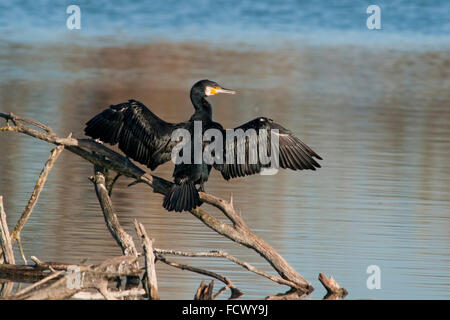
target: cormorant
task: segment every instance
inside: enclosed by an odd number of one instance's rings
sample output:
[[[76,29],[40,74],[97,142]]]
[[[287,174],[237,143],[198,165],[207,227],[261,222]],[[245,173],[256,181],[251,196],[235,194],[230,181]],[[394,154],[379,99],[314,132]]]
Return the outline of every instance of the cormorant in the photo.
[[[116,105],[112,105],[94,117],[86,123],[85,134],[91,137],[113,145],[118,143],[120,148],[126,155],[153,170],[171,159],[172,150],[180,141],[172,141],[172,132],[177,129],[186,129],[190,134],[194,134],[194,121],[201,121],[202,129],[202,134],[207,130],[213,128],[223,133],[223,159],[226,159],[226,143],[232,150],[237,150],[239,143],[235,138],[226,141],[226,132],[221,125],[212,121],[212,105],[205,99],[209,96],[223,93],[234,94],[234,91],[223,88],[215,82],[208,80],[201,80],[191,88],[190,97],[195,110],[189,121],[177,123],[168,123],[158,117],[139,101],[133,100]],[[163,206],[169,211],[189,211],[201,205],[198,192],[204,191],[203,184],[207,181],[212,167],[220,171],[224,179],[234,178],[259,173],[263,168],[270,167],[270,164],[263,164],[258,156],[256,162],[249,163],[250,153],[260,150],[249,138],[245,138],[245,161],[236,161],[210,164],[203,162],[199,164],[188,164],[184,163],[176,164],[173,172],[174,184],[164,199]],[[300,170],[306,169],[315,170],[321,166],[313,158],[323,159],[290,131],[270,119],[263,117],[259,117],[234,129],[241,129],[245,131],[249,129],[254,129],[259,139],[266,139],[270,146],[270,129],[278,129],[279,157],[279,167]],[[265,128],[267,135],[260,134]],[[203,149],[207,142],[202,142]],[[196,185],[200,185],[198,191]]]

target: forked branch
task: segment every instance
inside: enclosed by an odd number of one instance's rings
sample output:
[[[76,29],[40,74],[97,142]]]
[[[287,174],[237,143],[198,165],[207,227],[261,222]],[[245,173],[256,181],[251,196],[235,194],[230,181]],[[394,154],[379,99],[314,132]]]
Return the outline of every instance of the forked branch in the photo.
[[[71,137],[63,138],[56,136],[51,128],[36,121],[11,114],[0,113],[0,117],[7,120],[7,125],[0,128],[1,131],[22,133],[55,145],[61,146],[85,159],[103,170],[113,170],[119,174],[133,179],[137,182],[144,183],[151,187],[155,193],[166,194],[172,183],[159,177],[148,174],[121,155],[102,144],[90,139],[76,139]],[[312,293],[313,287],[299,273],[294,270],[278,252],[262,239],[253,233],[248,227],[240,214],[236,212],[231,200],[227,201],[206,193],[200,192],[200,199],[204,202],[216,207],[227,217],[231,224],[216,218],[204,210],[199,208],[191,211],[193,215],[214,231],[236,242],[254,250],[270,263],[282,279],[286,280],[285,284],[302,293]],[[105,193],[109,196],[104,180],[97,176],[93,179],[100,197]],[[29,125],[35,126],[41,130],[32,129]],[[9,122],[15,124],[10,126]]]

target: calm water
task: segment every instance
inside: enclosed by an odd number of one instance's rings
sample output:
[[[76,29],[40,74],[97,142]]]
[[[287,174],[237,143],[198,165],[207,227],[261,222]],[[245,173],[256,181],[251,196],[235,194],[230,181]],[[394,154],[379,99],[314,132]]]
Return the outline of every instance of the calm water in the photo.
[[[254,176],[226,183],[215,171],[206,186],[209,192],[226,198],[233,194],[235,203],[252,229],[278,250],[316,288],[311,298],[320,299],[326,292],[316,279],[319,272],[333,275],[349,292],[349,299],[450,298],[450,91],[450,64],[448,2],[381,1],[383,30],[371,32],[365,29],[367,1],[356,7],[353,1],[317,3],[313,1],[288,1],[276,6],[267,1],[250,2],[226,1],[213,11],[210,2],[202,2],[193,9],[190,1],[174,4],[158,2],[132,4],[115,0],[116,7],[99,1],[81,4],[83,19],[82,31],[66,31],[65,26],[67,0],[60,6],[24,1],[14,6],[0,0],[0,89],[0,110],[30,117],[52,126],[59,135],[83,136],[84,122],[107,106],[132,98],[140,100],[167,121],[182,121],[193,113],[188,97],[190,86],[198,79],[209,78],[238,91],[237,95],[210,98],[214,108],[214,119],[227,127],[233,127],[260,115],[268,116],[289,128],[324,158],[323,168],[315,172],[284,171],[275,176]],[[38,203],[22,235],[26,256],[35,255],[41,259],[75,263],[85,258],[94,263],[121,253],[105,226],[92,184],[88,180],[93,167],[76,156],[65,151],[56,163]],[[162,198],[142,185],[127,188],[129,181],[123,177],[115,188],[113,200],[123,226],[134,236],[133,218],[143,222],[159,248],[195,251],[222,249],[267,271],[272,271],[257,254],[218,236],[189,214],[168,213],[161,208]],[[51,149],[50,145],[24,136],[1,133],[0,138],[0,194],[4,196],[10,228],[14,226],[30,195],[37,177]],[[223,260],[175,258],[171,259],[205,267],[228,276],[245,294],[242,298],[259,298],[287,290]],[[157,264],[161,298],[191,299],[203,277]],[[366,286],[368,265],[378,265],[381,269],[381,290],[369,290]],[[156,174],[170,178],[173,165],[167,164],[157,169]]]

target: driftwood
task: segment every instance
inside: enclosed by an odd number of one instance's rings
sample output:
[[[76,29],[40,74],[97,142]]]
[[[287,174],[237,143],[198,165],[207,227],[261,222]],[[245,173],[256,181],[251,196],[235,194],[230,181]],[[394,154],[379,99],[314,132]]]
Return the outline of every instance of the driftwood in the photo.
[[[34,300],[41,300],[48,299],[53,300],[70,298],[75,294],[83,290],[91,288],[97,289],[106,299],[115,299],[109,292],[107,288],[108,280],[120,276],[129,275],[130,273],[124,272],[122,265],[127,265],[131,263],[129,255],[106,260],[96,267],[87,267],[73,266],[76,272],[55,271],[47,277],[27,288],[18,292],[14,295],[6,298],[7,299]],[[69,285],[75,275],[75,280],[74,285]]]
[[[326,274],[320,273],[318,278],[319,280],[326,289],[327,293],[323,299],[326,300],[335,300],[344,298],[348,293],[346,289],[345,288],[341,288],[339,284],[335,281],[333,277],[330,276],[329,278],[324,275]]]
[[[95,169],[95,176],[91,177],[91,181],[95,184],[95,190],[101,206],[105,219],[106,224],[110,232],[122,250],[124,255],[137,256],[137,251],[134,243],[132,238],[121,226],[119,222],[116,214],[113,209],[112,203],[106,186],[106,180],[102,169],[96,166]]]
[[[35,268],[40,268],[52,270],[66,270],[70,267],[74,265],[72,264],[63,263],[57,262],[44,262],[34,256],[31,256],[30,258],[34,263],[35,261]]]
[[[214,280],[212,280],[209,285],[206,285],[204,281],[202,281],[199,287],[196,292],[195,297],[194,295],[194,300],[212,300],[214,299],[213,296]]]
[[[108,294],[109,299],[113,300],[117,300],[126,298],[129,299],[137,299],[145,295],[146,291],[140,288],[132,288],[134,289],[119,291],[109,291]],[[81,291],[75,294],[70,298],[80,300],[104,300],[105,298],[104,294],[93,292]]]
[[[4,209],[3,198],[0,194],[0,242],[1,248],[3,252],[3,259],[6,264],[15,264],[14,254],[13,251],[6,216]],[[0,259],[2,259],[2,255],[0,251]]]
[[[20,282],[33,282],[39,280],[48,276],[49,272],[48,268],[37,267],[37,266],[22,265],[0,264],[0,278],[12,280]]]
[[[10,296],[12,294],[14,287],[14,282],[10,281],[4,281],[0,280],[0,299],[4,297]]]
[[[134,223],[137,235],[141,240],[145,258],[145,263],[144,286],[147,293],[149,299],[158,301],[159,297],[155,265],[155,256],[153,250],[153,241],[148,236],[144,226],[135,219]]]
[[[121,175],[135,180],[130,184],[143,183],[151,187],[155,193],[166,194],[172,183],[164,179],[146,173],[125,157],[92,139],[74,139],[70,134],[67,138],[58,137],[51,128],[39,122],[12,114],[0,113],[0,117],[6,120],[6,126],[0,127],[0,131],[22,133],[56,145],[39,178],[32,196],[10,239],[20,240],[20,232],[31,213],[50,169],[58,156],[65,148],[95,165],[94,176],[91,177],[108,229],[122,250],[124,256],[118,265],[116,261],[109,261],[108,266],[122,266],[126,266],[126,274],[129,275],[138,270],[138,252],[131,236],[125,232],[119,223],[110,198],[114,184]],[[201,284],[195,296],[196,299],[214,299],[229,287],[231,291],[231,298],[238,298],[242,293],[228,278],[208,270],[167,260],[164,255],[221,257],[240,265],[250,271],[265,277],[277,283],[289,286],[290,290],[286,294],[268,297],[301,298],[313,292],[313,287],[297,272],[268,244],[249,229],[242,217],[234,208],[232,198],[228,201],[200,191],[200,200],[219,209],[231,223],[226,223],[202,209],[195,209],[190,212],[211,229],[224,236],[257,252],[270,264],[279,275],[278,277],[259,270],[249,264],[221,251],[199,252],[182,252],[171,250],[155,249],[143,226],[135,221],[136,231],[142,243],[145,259],[145,276],[143,280],[145,291],[135,288],[128,291],[137,297],[146,291],[148,298],[155,299],[159,297],[154,263],[159,261],[175,267],[209,276],[223,282],[226,285],[213,296],[214,281],[207,285]],[[89,297],[93,293],[64,289],[62,279],[54,281],[47,281],[33,290],[12,297],[17,298],[37,298],[60,299],[75,295]],[[78,266],[85,272],[86,282],[83,288],[96,288],[105,299],[124,298],[125,294],[106,290],[109,278],[123,274],[123,270],[108,270],[99,276],[99,269],[89,267]],[[58,269],[47,263],[46,267],[52,272],[53,277]],[[108,172],[116,171],[116,178],[110,179]],[[35,267],[44,268],[43,262]],[[35,126],[40,130],[30,127]]]

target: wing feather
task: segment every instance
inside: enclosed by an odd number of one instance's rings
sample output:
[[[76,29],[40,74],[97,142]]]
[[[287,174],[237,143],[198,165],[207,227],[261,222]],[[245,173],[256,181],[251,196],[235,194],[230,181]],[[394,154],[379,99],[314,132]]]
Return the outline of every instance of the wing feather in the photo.
[[[118,143],[119,148],[128,156],[154,170],[157,166],[170,160],[172,148],[176,144],[171,141],[172,130],[181,127],[186,123],[176,124],[165,122],[153,113],[143,104],[135,100],[130,100],[127,102],[116,105],[112,105],[107,109],[98,114],[86,123],[85,134],[95,139],[99,139],[104,142],[114,145]]]
[[[267,138],[267,150],[271,153],[271,129],[277,129],[279,141],[279,158],[275,159],[275,163],[274,167],[288,168],[294,170],[315,170],[321,166],[314,158],[321,160],[323,159],[309,147],[299,139],[290,131],[268,118],[261,117],[253,120],[234,129],[235,131],[241,128],[244,132],[249,129],[254,129],[258,137],[257,142]],[[261,172],[262,168],[267,168],[271,166],[271,163],[265,164],[261,164],[259,152],[261,152],[259,147],[255,145],[254,140],[245,137],[245,139],[241,139],[235,138],[229,141],[224,138],[224,155],[223,159],[228,160],[221,164],[215,164],[214,167],[222,173],[223,177],[227,180],[231,178],[241,177],[254,174]],[[245,143],[245,163],[237,163],[237,152],[242,143]],[[228,147],[235,151],[233,161],[229,161],[225,154]],[[256,154],[257,163],[250,163],[251,156]],[[260,129],[267,130],[267,135],[260,135]]]

